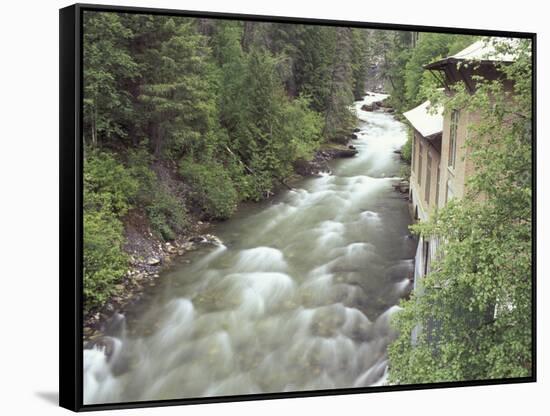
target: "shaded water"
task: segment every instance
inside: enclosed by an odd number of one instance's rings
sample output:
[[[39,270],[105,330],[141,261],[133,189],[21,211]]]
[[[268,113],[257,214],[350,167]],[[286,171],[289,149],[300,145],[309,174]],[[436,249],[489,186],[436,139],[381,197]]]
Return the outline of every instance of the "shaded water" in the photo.
[[[354,158],[335,161],[332,165],[333,174],[304,180],[295,191],[287,191],[268,205],[243,207],[232,220],[217,225],[213,231],[225,244],[191,253],[186,258],[190,263],[183,263],[165,276],[159,289],[136,313],[139,318],[128,332],[122,324],[113,336],[113,347],[109,359],[100,348],[84,350],[84,400],[86,404],[119,401],[134,401],[383,385],[387,374],[387,345],[396,336],[389,325],[389,317],[398,310],[397,303],[411,288],[407,277],[411,273],[414,242],[407,237],[409,220],[407,203],[392,189],[400,170],[399,156],[393,153],[407,141],[404,126],[387,113],[361,111],[360,106],[385,97],[375,94],[355,104],[360,120],[358,138],[354,143],[360,153]]]

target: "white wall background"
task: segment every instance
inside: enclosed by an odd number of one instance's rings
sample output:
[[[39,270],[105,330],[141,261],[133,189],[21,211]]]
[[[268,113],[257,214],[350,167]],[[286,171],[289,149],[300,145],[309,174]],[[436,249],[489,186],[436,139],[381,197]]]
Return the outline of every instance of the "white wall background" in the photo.
[[[3,2],[0,17],[0,116],[2,121],[0,129],[0,358],[0,413],[7,415],[22,414],[60,414],[67,412],[56,406],[58,359],[58,275],[58,8],[69,5],[70,1],[11,1]],[[167,8],[411,24],[537,32],[539,58],[538,75],[538,161],[538,213],[547,213],[550,208],[547,189],[549,148],[547,115],[550,111],[548,98],[549,50],[550,27],[545,2],[532,0],[518,2],[463,0],[457,2],[397,0],[387,1],[320,0],[314,1],[279,0],[264,1],[242,0],[172,0],[110,0],[106,4],[146,6]],[[539,215],[538,236],[539,269],[538,273],[539,383],[533,384],[479,387],[298,399],[292,399],[120,411],[118,415],[173,415],[177,414],[202,415],[312,414],[319,415],[347,414],[366,415],[461,415],[494,414],[499,415],[544,414],[549,404],[548,360],[545,356],[548,340],[548,288],[544,281],[549,272],[548,263],[543,263],[549,247],[549,219]]]

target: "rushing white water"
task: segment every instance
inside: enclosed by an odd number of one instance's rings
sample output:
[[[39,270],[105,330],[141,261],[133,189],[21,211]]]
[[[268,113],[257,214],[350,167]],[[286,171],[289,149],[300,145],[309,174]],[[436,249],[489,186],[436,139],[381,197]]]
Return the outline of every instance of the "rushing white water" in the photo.
[[[387,346],[396,335],[390,326],[390,316],[399,310],[396,304],[410,289],[408,277],[412,267],[413,243],[407,236],[408,215],[406,203],[391,187],[398,177],[400,164],[395,151],[407,140],[404,126],[387,113],[362,111],[360,106],[385,97],[376,93],[355,104],[360,122],[358,136],[354,143],[359,152],[356,157],[334,162],[331,167],[334,173],[303,181],[300,188],[283,194],[269,204],[241,208],[234,219],[218,225],[214,231],[224,242],[224,246],[188,254],[189,264],[183,263],[162,278],[162,284],[155,294],[135,311],[127,331],[114,331],[104,344],[84,351],[84,400],[86,404],[119,401],[132,401],[384,385],[387,375]]]

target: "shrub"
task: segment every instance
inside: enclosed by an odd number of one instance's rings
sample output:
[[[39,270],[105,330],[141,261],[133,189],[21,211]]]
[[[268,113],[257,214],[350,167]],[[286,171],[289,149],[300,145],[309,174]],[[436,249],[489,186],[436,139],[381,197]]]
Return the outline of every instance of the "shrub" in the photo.
[[[411,163],[412,149],[412,140],[413,134],[412,129],[409,129],[408,132],[407,139],[406,143],[402,146],[401,151],[401,157],[409,164]]]
[[[221,164],[211,161],[203,163],[199,163],[185,158],[180,165],[180,173],[184,179],[188,182],[192,189],[192,197],[207,217],[213,219],[225,219],[231,216],[236,208],[238,200],[238,194],[229,174]]]
[[[128,169],[114,158],[113,154],[106,152],[94,151],[87,154],[84,165],[84,210],[99,210],[110,211],[119,216],[124,215],[131,206],[131,202],[138,192],[139,188],[139,181],[133,177]]]
[[[83,262],[84,284],[85,310],[102,305],[110,295],[116,292],[115,285],[125,273],[128,259],[123,249],[124,236],[122,223],[115,215],[102,209],[101,211],[84,211],[84,241],[83,245],[84,255]]]
[[[152,201],[146,208],[147,213],[153,229],[161,235],[164,240],[171,240],[175,239],[177,233],[182,231],[188,226],[187,212],[181,201],[164,186],[158,186],[154,191]]]
[[[83,257],[85,310],[102,306],[109,296],[116,292],[116,283],[125,274],[128,258],[123,249],[124,237],[124,229],[120,218],[132,207],[140,185],[138,180],[132,176],[131,172],[110,153],[105,151],[87,151],[84,166],[84,197],[83,201],[84,213]]]
[[[127,170],[133,179],[137,181],[138,185],[136,194],[132,199],[136,204],[145,205],[149,204],[151,201],[151,196],[155,187],[157,178],[155,173],[150,167],[152,157],[145,148],[140,148],[136,149],[129,149],[127,157]]]

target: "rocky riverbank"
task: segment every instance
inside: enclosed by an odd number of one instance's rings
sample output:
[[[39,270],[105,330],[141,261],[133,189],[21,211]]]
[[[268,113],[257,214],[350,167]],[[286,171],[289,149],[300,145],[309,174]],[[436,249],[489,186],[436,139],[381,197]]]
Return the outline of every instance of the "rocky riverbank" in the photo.
[[[84,340],[93,342],[101,340],[116,313],[123,314],[130,308],[141,300],[146,290],[155,286],[159,283],[160,275],[173,265],[177,258],[204,245],[218,245],[222,242],[215,236],[206,232],[210,224],[202,221],[197,221],[192,228],[186,235],[182,235],[170,242],[162,242],[150,232],[149,244],[136,246],[135,236],[128,241],[135,246],[131,251],[127,249],[130,255],[130,259],[128,271],[115,288],[116,292],[102,307],[91,311],[85,315],[84,320],[83,336]]]

